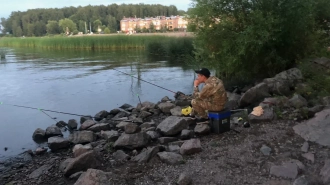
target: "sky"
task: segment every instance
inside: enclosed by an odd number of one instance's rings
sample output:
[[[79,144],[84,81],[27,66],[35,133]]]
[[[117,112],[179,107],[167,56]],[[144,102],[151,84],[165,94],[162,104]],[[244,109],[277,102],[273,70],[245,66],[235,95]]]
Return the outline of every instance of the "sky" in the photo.
[[[172,5],[176,6],[180,10],[187,10],[190,6],[191,0],[165,0],[167,1],[161,0],[115,0],[117,1],[111,0],[0,0],[0,17],[8,18],[12,11],[25,11],[29,9],[42,8],[59,8],[72,6],[77,7],[77,6],[98,5],[107,5],[115,3],[120,4],[124,3],[127,4],[133,3],[131,4],[137,4],[141,3],[148,4],[153,4]]]

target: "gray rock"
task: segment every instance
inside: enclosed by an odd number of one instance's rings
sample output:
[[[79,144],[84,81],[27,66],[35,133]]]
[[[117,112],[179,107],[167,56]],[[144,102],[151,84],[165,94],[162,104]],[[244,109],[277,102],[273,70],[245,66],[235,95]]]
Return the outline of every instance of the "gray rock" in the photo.
[[[156,127],[151,127],[149,128],[144,130],[144,132],[153,131],[157,130],[156,129]]]
[[[39,128],[37,128],[34,132],[32,137],[33,139],[33,140],[37,141],[41,141],[45,139],[46,139],[45,134],[46,133],[43,129]]]
[[[141,133],[129,134],[122,134],[117,140],[114,144],[114,147],[117,148],[125,148],[130,149],[141,148],[145,146],[149,143],[150,137],[150,136],[143,132],[139,132]]]
[[[272,165],[270,169],[270,174],[275,176],[284,178],[295,179],[297,177],[298,173],[298,168],[296,164],[294,163],[288,162],[278,166]]]
[[[175,107],[175,104],[168,102],[164,102],[159,104],[158,105],[159,109],[164,113],[169,114],[172,112],[170,110]]]
[[[61,132],[60,128],[56,127],[58,126],[53,125],[49,127],[48,126],[45,133],[45,137],[47,138],[55,136],[63,136],[62,132]]]
[[[118,131],[110,130],[112,131],[101,131],[101,136],[106,140],[109,142],[113,142],[117,140],[119,138],[119,134]]]
[[[59,150],[59,149],[68,148],[70,146],[70,142],[66,139],[62,138],[64,137],[55,136],[53,137],[48,138],[48,146],[53,152]]]
[[[260,148],[260,151],[265,155],[270,155],[271,150],[272,152],[271,148],[265,145],[261,145],[263,146]]]
[[[141,131],[141,128],[137,125],[133,123],[128,123],[130,124],[125,125],[125,133],[128,134],[133,134]]]
[[[188,185],[192,184],[192,178],[186,173],[181,173],[177,182],[178,185]]]
[[[103,130],[104,131],[110,130],[111,128],[110,129],[110,124],[108,123],[100,123],[96,124],[92,126],[87,129],[88,130],[95,132],[99,132]]]
[[[293,128],[296,134],[300,135],[303,138],[307,141],[310,141],[315,142],[323,146],[330,146],[330,134],[329,136],[330,130],[330,123],[329,125],[330,120],[330,116],[328,116],[330,113],[330,109],[326,109],[316,114],[315,117],[304,122],[294,126]]]
[[[161,101],[161,102],[165,102],[170,101],[169,97],[167,96],[166,96],[162,98]]]
[[[320,172],[320,175],[322,180],[324,184],[329,184],[330,182],[330,160],[328,160],[330,159],[326,160],[323,167]]]
[[[139,118],[143,118],[141,119],[146,118],[152,115],[153,114],[147,111],[141,111],[139,115]]]
[[[300,95],[299,94],[295,94],[289,101],[289,103],[292,107],[299,108],[306,107],[308,103],[307,100]]]
[[[120,150],[117,150],[117,151],[113,153],[113,156],[115,160],[120,160],[118,161],[127,160],[129,159],[129,155],[127,155],[124,151]]]
[[[109,114],[114,115],[118,114],[118,113],[122,111],[119,109],[112,109],[109,113]]]
[[[180,146],[178,145],[168,145],[167,150],[169,152],[179,153],[178,154],[180,153]]]
[[[125,130],[125,126],[129,124],[131,122],[123,121],[121,122],[120,123],[116,125],[116,127],[122,130]]]
[[[307,180],[306,176],[302,175],[304,176],[301,176],[294,181],[293,184],[294,185],[312,185],[308,179]]]
[[[158,132],[154,131],[147,131],[146,134],[148,134],[152,140],[155,140],[159,138],[160,136],[160,134]]]
[[[67,158],[67,159],[61,162],[59,168],[60,171],[63,172],[64,172],[67,167],[74,159],[75,158]]]
[[[302,158],[303,157],[312,162],[313,164],[315,159],[314,157],[314,154],[313,154],[309,152],[309,153],[302,154]]]
[[[84,116],[80,118],[80,124],[82,124],[87,120],[93,120],[92,116]]]
[[[113,174],[109,172],[105,172],[100,170],[94,169],[88,169],[87,171],[83,173],[75,183],[74,185],[109,185],[109,178],[110,180],[113,176]]]
[[[133,108],[133,106],[129,104],[126,103],[119,107],[120,108],[125,110],[128,109]]]
[[[182,145],[180,149],[180,153],[183,155],[188,155],[200,152],[202,151],[201,146],[200,140],[198,139],[192,139],[185,141]]]
[[[326,96],[328,97],[323,97],[322,100],[323,105],[325,106],[329,106],[330,104],[330,96]]]
[[[40,167],[32,172],[29,176],[30,179],[37,179],[42,175],[49,171],[53,166],[54,165],[44,165]]]
[[[151,109],[148,111],[154,115],[159,115],[161,112],[161,110],[157,109]]]
[[[96,124],[97,123],[93,120],[86,120],[86,121],[82,123],[79,129],[80,130],[85,130],[92,126]]]
[[[180,147],[182,146],[185,141],[176,141],[168,143],[168,145],[176,145]]]
[[[115,120],[118,119],[125,117],[127,117],[131,114],[129,112],[122,110],[112,118]]]
[[[81,145],[83,144],[78,144],[74,146],[73,151],[74,157],[77,157],[83,154],[84,153],[91,151],[93,149],[91,145],[92,144]]]
[[[46,153],[47,151],[47,149],[45,148],[37,148],[35,151],[36,156],[37,155],[40,155]]]
[[[295,163],[298,167],[300,171],[304,171],[305,169],[305,165],[300,161],[295,159],[291,159],[291,162]]]
[[[63,121],[60,121],[56,123],[56,126],[62,128],[60,127],[64,127],[68,125],[67,123]]]
[[[158,137],[158,142],[161,144],[166,144],[170,142],[176,141],[178,139],[175,137],[160,137],[159,139]]]
[[[308,108],[308,117],[311,118],[312,117],[317,113],[323,110],[324,108],[324,106],[322,105],[317,105],[311,108]]]
[[[270,96],[268,86],[266,83],[261,83],[253,87],[244,93],[239,101],[239,105],[240,107],[244,107],[250,105],[250,104],[261,100],[265,98]]]
[[[210,133],[210,126],[207,124],[206,124],[200,123],[202,124],[197,124],[194,129],[194,132],[197,134],[206,134]]]
[[[142,107],[144,107],[150,109],[154,109],[156,106],[157,105],[151,102],[145,101],[146,102],[142,102]],[[137,105],[140,106],[141,106],[141,104]]]
[[[101,165],[101,161],[100,163],[99,158],[94,151],[89,151],[73,159],[67,166],[64,171],[64,175],[67,177],[77,172],[84,171],[90,168],[96,168],[100,166]]]
[[[266,108],[261,116],[256,116],[252,114],[249,114],[248,118],[250,123],[261,123],[270,122],[275,119],[276,119],[276,117],[272,108]]]
[[[70,119],[68,122],[68,128],[72,130],[77,129],[78,125],[77,121],[74,119]]]
[[[278,78],[265,78],[263,82],[267,84],[269,91],[272,94],[280,95],[284,95],[285,96],[290,94],[290,89],[291,83],[289,81],[277,79]]]
[[[140,127],[142,131],[143,131],[151,127],[156,127],[156,124],[153,122],[147,122],[142,124],[141,123]]]
[[[308,142],[306,142],[308,141],[304,142],[303,146],[301,147],[301,151],[306,152],[308,152],[309,146]]]
[[[69,135],[69,141],[75,144],[84,144],[89,143],[95,141],[96,137],[94,133],[91,131],[77,131],[79,132],[75,132]]]
[[[226,91],[227,95],[227,101],[225,105],[226,108],[230,110],[235,109],[237,109],[239,105],[239,101],[241,97],[242,96],[235,93],[227,92]]]
[[[185,129],[181,131],[181,133],[180,138],[183,139],[189,139],[193,137],[194,137],[195,134],[194,131]]]
[[[76,180],[84,173],[82,171],[80,172],[78,172],[73,174],[68,178],[72,180]]]
[[[187,119],[185,119],[181,117],[174,116],[170,116],[163,120],[157,127],[157,131],[158,131],[167,136],[175,135],[180,133],[182,130],[187,128],[188,124],[186,120]]]
[[[150,161],[150,159],[154,157],[159,151],[159,147],[157,146],[155,147],[151,147],[143,151],[138,155],[132,158],[132,161],[135,161],[141,163],[146,163]]]
[[[182,114],[182,108],[179,106],[177,106],[171,109],[170,110],[171,115],[176,116],[181,116]]]
[[[171,152],[161,152],[157,153],[157,154],[162,162],[172,165],[176,165],[182,163],[183,159],[183,157],[179,154]]]

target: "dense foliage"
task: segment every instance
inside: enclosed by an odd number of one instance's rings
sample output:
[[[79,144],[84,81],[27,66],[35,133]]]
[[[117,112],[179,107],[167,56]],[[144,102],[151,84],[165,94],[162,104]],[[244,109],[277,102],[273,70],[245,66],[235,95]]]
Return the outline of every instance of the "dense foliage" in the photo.
[[[112,33],[118,31],[120,20],[124,17],[137,17],[141,18],[158,16],[162,15],[167,16],[184,14],[184,11],[178,11],[176,7],[172,5],[170,6],[156,5],[136,4],[137,5],[129,4],[122,4],[120,5],[114,4],[106,6],[102,5],[98,6],[72,7],[44,9],[34,9],[23,12],[12,12],[9,18],[1,18],[1,25],[4,27],[3,32],[8,32],[14,36],[42,36],[48,34],[57,34],[66,32],[66,26],[68,26],[70,32],[81,32],[85,33],[91,26],[92,32],[97,32],[99,27],[103,30],[107,29]]]
[[[330,0],[218,0],[193,0],[194,7],[189,13],[191,21],[189,28],[196,30],[196,39],[194,43],[195,51],[195,58],[197,62],[217,70],[218,75],[223,77],[245,79],[269,76],[295,65],[297,60],[312,55],[329,46],[329,42]]]

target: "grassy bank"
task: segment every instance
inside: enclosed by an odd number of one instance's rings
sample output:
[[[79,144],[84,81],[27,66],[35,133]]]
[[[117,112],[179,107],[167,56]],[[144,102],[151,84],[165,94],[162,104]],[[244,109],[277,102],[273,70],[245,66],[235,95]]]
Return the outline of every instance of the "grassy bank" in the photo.
[[[42,37],[20,38],[4,38],[0,40],[0,47],[22,47],[35,48],[57,50],[126,50],[131,49],[146,50],[150,54],[155,55],[159,55],[178,58],[182,58],[187,55],[191,55],[193,47],[192,46],[193,37],[173,37],[154,35],[156,36],[132,35],[118,35],[114,36],[99,36],[77,37]]]

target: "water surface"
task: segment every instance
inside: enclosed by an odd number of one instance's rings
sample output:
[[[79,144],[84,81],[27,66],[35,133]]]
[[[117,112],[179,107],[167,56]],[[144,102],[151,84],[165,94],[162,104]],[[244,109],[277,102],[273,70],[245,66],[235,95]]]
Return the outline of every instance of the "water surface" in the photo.
[[[119,70],[176,92],[179,91],[190,94],[192,90],[192,83],[194,79],[194,71],[186,67],[181,63],[168,61],[164,58],[153,58],[148,56],[142,51],[100,51],[96,52],[88,51],[52,51],[25,49],[7,49],[6,58],[0,62],[0,102],[4,102],[0,107],[0,160],[20,153],[30,149],[35,149],[38,145],[32,139],[32,134],[36,128],[45,129],[56,122],[38,110],[29,109],[10,106],[5,104],[13,104],[85,115],[94,115],[103,109],[109,111],[126,103],[136,106],[139,101],[138,94],[142,101],[158,102],[164,95],[173,98],[174,94],[170,92],[118,72],[112,69]],[[70,119],[75,119],[79,122],[80,117],[62,114],[46,112],[51,116],[66,122]],[[4,151],[6,146],[8,150]]]

